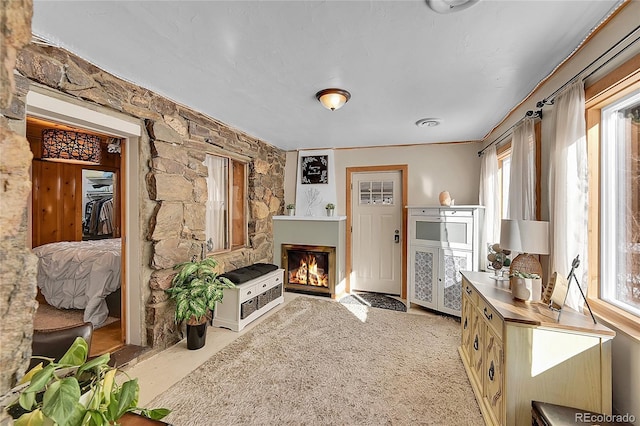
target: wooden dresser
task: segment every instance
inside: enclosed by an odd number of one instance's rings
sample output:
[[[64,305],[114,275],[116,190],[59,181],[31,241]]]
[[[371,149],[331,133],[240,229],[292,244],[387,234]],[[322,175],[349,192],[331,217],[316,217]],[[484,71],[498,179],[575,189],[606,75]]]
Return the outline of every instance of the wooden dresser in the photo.
[[[611,414],[611,341],[616,332],[600,324],[594,325],[591,318],[565,307],[561,316],[561,321],[557,323],[558,313],[541,304],[513,300],[507,281],[497,282],[490,278],[491,274],[482,272],[463,272],[462,289],[462,343],[459,350],[465,368],[486,423],[490,425],[531,425],[531,401],[542,401],[607,414]]]

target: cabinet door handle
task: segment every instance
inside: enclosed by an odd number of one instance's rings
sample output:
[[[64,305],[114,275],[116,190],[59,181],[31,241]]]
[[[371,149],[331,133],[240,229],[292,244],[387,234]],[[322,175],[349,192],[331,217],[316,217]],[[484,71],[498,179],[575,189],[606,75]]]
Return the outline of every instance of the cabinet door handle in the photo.
[[[479,347],[478,341],[478,337],[476,334],[473,345],[474,350],[476,350],[477,351]]]
[[[465,329],[466,331],[468,324],[468,320],[469,319],[465,318],[464,325],[463,324],[463,329]]]
[[[484,312],[485,317],[489,320],[492,320],[493,315],[491,314],[493,313],[488,313],[488,311],[486,307],[485,307],[483,312]]]
[[[253,292],[249,291],[248,290],[247,295],[251,295],[252,293]]]
[[[468,295],[471,295],[472,294],[472,290],[467,286],[466,288],[465,286],[465,290]]]
[[[494,363],[495,362],[491,361],[490,366],[488,372],[488,374],[489,380],[493,381],[494,379],[495,371],[494,367]]]

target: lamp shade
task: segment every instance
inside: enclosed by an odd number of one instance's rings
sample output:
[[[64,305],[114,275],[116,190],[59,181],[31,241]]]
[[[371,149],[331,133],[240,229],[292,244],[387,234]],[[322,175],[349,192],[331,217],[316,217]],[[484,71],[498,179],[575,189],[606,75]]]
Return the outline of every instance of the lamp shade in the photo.
[[[333,111],[340,108],[349,100],[351,96],[349,92],[345,90],[341,89],[334,88],[330,88],[319,91],[316,95],[316,97],[318,100],[324,107]]]
[[[101,164],[101,145],[99,136],[79,132],[56,129],[45,129],[42,133],[42,158],[51,161],[57,161],[79,163]]]
[[[541,254],[549,254],[549,247],[548,222],[544,221],[516,220],[505,219],[501,221],[501,229],[500,246],[505,249],[520,253]]]

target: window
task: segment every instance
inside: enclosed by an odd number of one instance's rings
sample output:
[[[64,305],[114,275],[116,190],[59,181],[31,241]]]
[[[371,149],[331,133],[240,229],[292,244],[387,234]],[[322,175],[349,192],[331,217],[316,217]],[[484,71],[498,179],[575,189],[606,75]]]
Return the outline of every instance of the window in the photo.
[[[230,250],[246,246],[247,237],[246,204],[246,164],[229,158],[215,155],[207,154],[204,163],[208,170],[207,184],[208,190],[208,196],[206,206],[206,225],[205,230],[207,249],[207,253],[211,253]]]
[[[506,218],[509,205],[509,194],[511,166],[512,144],[510,142],[497,149],[498,167],[498,173],[500,196],[500,219]],[[535,158],[536,180],[535,190],[536,192],[536,217],[539,221],[541,217],[541,121],[537,120],[534,125],[535,139]]]
[[[393,181],[360,181],[359,196],[359,204],[388,205],[394,204],[393,195],[394,190],[393,185]]]
[[[511,145],[510,143],[498,149],[497,155],[498,159],[498,174],[500,194],[500,218],[502,219],[506,218],[508,206],[508,201],[510,177],[511,155]]]
[[[601,169],[600,188],[602,196],[601,209],[601,243],[600,247],[601,269],[600,299],[640,317],[640,122],[640,89],[601,109]]]
[[[585,88],[589,166],[589,283],[588,294],[589,302],[594,311],[613,324],[640,340],[640,75],[638,71],[640,64],[640,56],[636,56],[601,79]]]

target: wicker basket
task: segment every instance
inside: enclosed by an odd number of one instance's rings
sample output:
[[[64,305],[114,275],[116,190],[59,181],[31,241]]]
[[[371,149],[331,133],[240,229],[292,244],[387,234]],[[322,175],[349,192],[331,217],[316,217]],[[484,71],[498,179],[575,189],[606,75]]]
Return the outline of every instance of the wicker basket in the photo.
[[[276,299],[282,295],[282,284],[278,284],[278,285],[270,289],[269,291],[271,294],[271,300],[275,300]]]
[[[250,315],[258,309],[257,304],[258,306],[258,296],[255,297],[246,301],[241,304],[241,319],[244,319]]]
[[[270,290],[267,290],[257,296],[257,309],[260,309],[267,305],[271,300],[271,294]]]

